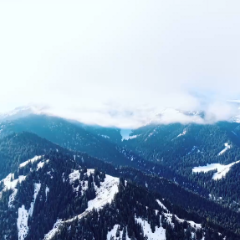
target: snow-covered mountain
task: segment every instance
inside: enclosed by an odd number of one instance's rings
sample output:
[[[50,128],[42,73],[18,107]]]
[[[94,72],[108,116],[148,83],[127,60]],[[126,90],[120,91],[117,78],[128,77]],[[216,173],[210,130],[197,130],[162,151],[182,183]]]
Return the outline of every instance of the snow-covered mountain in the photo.
[[[21,106],[23,107],[18,107],[11,111],[5,113],[1,113],[0,116],[0,121],[9,121],[24,117],[28,116],[32,114],[37,114],[35,115],[43,114],[47,114],[46,107],[42,106]]]
[[[181,235],[185,239],[207,239],[212,235],[216,234],[219,239],[225,239],[224,233],[218,233],[213,227],[209,228],[193,221],[190,219],[184,219],[171,212],[165,204],[169,204],[161,197],[122,179],[116,178],[93,169],[86,169],[74,161],[75,156],[63,156],[58,150],[49,154],[38,156],[21,163],[18,168],[14,173],[9,173],[5,178],[0,181],[0,210],[1,220],[0,227],[1,239],[16,239],[20,240],[35,239],[40,239],[49,240],[54,239],[96,239],[109,240],[116,239],[120,240],[129,239],[134,239],[138,240],[145,239],[159,240],[176,239],[180,239]],[[5,224],[6,221],[11,224]]]
[[[185,190],[177,184],[163,178],[158,178],[156,173],[161,173],[160,168],[147,162],[133,154],[129,154],[125,149],[123,153],[131,164],[136,162],[135,167],[141,166],[142,171],[129,167],[115,166],[82,153],[65,149],[31,133],[24,132],[10,135],[0,140],[0,180],[0,239],[19,239],[23,240],[34,239],[97,239],[101,240],[110,239],[124,240],[129,239],[171,239],[211,239],[231,239],[239,239],[234,233],[240,229],[240,216],[236,213],[226,209],[195,194]],[[211,220],[206,220],[207,218],[212,219],[222,227],[215,226]],[[144,174],[144,168],[149,170],[148,174]],[[227,220],[228,215],[232,217]]]

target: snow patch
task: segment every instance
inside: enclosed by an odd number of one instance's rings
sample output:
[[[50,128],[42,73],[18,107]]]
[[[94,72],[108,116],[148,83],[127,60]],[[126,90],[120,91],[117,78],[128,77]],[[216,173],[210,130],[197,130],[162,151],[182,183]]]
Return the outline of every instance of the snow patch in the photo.
[[[0,191],[0,200],[2,196],[2,193],[11,189],[13,190],[13,193],[9,196],[9,200],[8,205],[9,207],[13,207],[13,203],[15,199],[17,192],[17,191],[16,187],[18,183],[20,183],[25,180],[26,176],[21,175],[17,178],[19,179],[14,179],[14,174],[12,173],[10,173],[6,178],[0,181],[0,183],[3,183],[4,187],[2,191]]]
[[[88,208],[81,214],[75,217],[65,221],[58,220],[51,231],[47,234],[45,235],[44,240],[48,240],[52,238],[56,233],[57,232],[59,227],[64,223],[69,223],[75,220],[77,219],[75,218],[81,219],[94,209],[99,210],[107,204],[112,202],[116,193],[118,193],[119,179],[120,178],[116,178],[109,175],[105,175],[104,183],[103,181],[102,183],[101,181],[99,189],[96,185],[94,185],[96,196],[94,199],[89,201],[88,204]],[[71,176],[70,180],[71,179],[77,179],[78,175],[77,170],[75,170],[70,174]],[[93,174],[95,170],[93,169],[88,169],[87,172],[88,175]],[[87,181],[85,181],[86,183],[86,189],[87,187]]]
[[[218,163],[211,164],[207,164],[207,166],[204,166],[194,167],[192,170],[193,173],[198,173],[202,172],[204,173],[215,170],[218,172],[216,173],[214,173],[212,178],[213,180],[217,180],[221,179],[226,176],[226,175],[230,170],[232,166],[240,162],[240,160],[238,161],[237,161],[227,165],[223,165]]]
[[[29,211],[28,210],[29,216],[30,216],[34,215],[33,214],[34,207],[36,199],[41,187],[41,183],[35,183],[34,186],[34,191],[33,202],[31,202],[31,205]]]
[[[186,134],[188,132],[185,130],[183,130],[183,132],[177,136],[177,138]]]
[[[174,215],[175,219],[180,223],[183,223],[185,221],[193,228],[197,229],[201,229],[202,227],[202,225],[200,224],[195,223],[194,221],[190,221],[183,219],[179,218],[178,216]],[[164,216],[168,219],[166,220],[174,226],[174,223],[173,225],[172,220],[173,214],[169,213],[164,213]]]
[[[70,184],[74,183],[76,180],[80,179],[80,174],[79,170],[73,170],[73,172],[69,174],[69,180]]]
[[[47,198],[49,191],[50,193],[50,188],[49,190],[48,186],[46,186],[45,191],[46,200],[47,202]]]
[[[11,208],[14,206],[13,203],[15,200],[16,194],[17,196],[18,189],[15,188],[13,191],[13,193],[9,196],[8,207]]]
[[[46,162],[42,162],[42,161],[38,163],[37,166],[37,171],[43,167],[45,163]]]
[[[25,180],[26,176],[21,175],[17,178],[19,179],[14,179],[14,174],[12,173],[10,173],[6,178],[0,181],[0,184],[2,181],[5,187],[3,190],[4,191],[5,189],[5,191],[10,189],[14,189],[18,183],[20,183]]]
[[[156,199],[156,201],[160,207],[161,207],[168,212],[168,209],[166,207],[160,200]]]
[[[19,165],[19,169],[20,168],[24,167],[31,162],[32,163],[37,161],[41,159],[43,156],[35,156],[35,157],[24,162]]]
[[[114,240],[116,240],[114,239],[118,240],[122,239],[122,232],[121,230],[118,238],[116,237],[117,229],[120,228],[120,225],[116,224],[116,226],[115,224],[112,230],[108,232],[107,236],[107,240],[111,240],[112,236]]]
[[[95,173],[95,169],[87,169],[87,175],[89,176]]]
[[[24,205],[22,205],[22,207],[18,209],[18,217],[17,222],[18,236],[18,240],[24,240],[28,233],[29,228],[28,227],[28,214],[27,210],[26,210]]]
[[[129,136],[128,141],[130,139],[134,139],[140,136],[141,135],[132,135],[134,136]]]
[[[232,146],[227,143],[223,144],[225,145],[225,148],[220,152],[219,152],[218,156],[222,155],[224,153],[231,148],[231,147]]]
[[[166,231],[163,227],[159,227],[159,229],[156,225],[155,228],[154,234],[153,232],[152,232],[150,224],[145,220],[142,220],[144,219],[137,217],[139,218],[135,218],[135,219],[137,223],[141,224],[142,228],[143,228],[144,236],[147,236],[147,239],[150,240],[166,240]]]
[[[44,240],[49,240],[53,238],[57,232],[59,227],[62,225],[63,221],[60,219],[58,219],[54,225],[52,230],[49,232],[44,236]]]
[[[120,225],[116,224],[116,226],[115,224],[112,230],[108,232],[107,236],[107,240],[111,240],[113,236],[113,239],[115,240],[122,240],[123,238],[123,230],[120,230],[119,233],[119,237],[116,237],[117,231],[119,227],[120,229]],[[126,238],[124,239],[128,240],[132,240],[128,237],[127,228],[126,231]]]
[[[104,182],[102,182],[101,181],[99,189],[96,185],[95,188],[96,194],[96,198],[88,202],[88,207],[86,211],[90,211],[94,208],[96,209],[100,209],[105,205],[112,202],[116,193],[118,193],[119,178],[116,178],[109,175],[106,175]]]

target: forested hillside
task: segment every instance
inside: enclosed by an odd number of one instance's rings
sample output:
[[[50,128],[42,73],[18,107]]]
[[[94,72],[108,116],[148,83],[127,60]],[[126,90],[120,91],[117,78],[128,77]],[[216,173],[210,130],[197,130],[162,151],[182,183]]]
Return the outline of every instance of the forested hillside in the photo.
[[[187,239],[202,239],[203,235],[207,239],[223,239],[227,236],[237,240],[236,235],[227,230],[209,223],[198,222],[192,221],[192,215],[183,210],[176,208],[166,200],[162,199],[161,195],[151,193],[147,189],[141,188],[123,179],[115,178],[93,169],[86,169],[74,160],[74,156],[54,150],[41,157],[32,159],[22,163],[14,173],[10,173],[6,178],[1,181],[2,186],[0,204],[0,216],[3,220],[0,224],[0,235],[7,239],[103,239],[110,239],[121,235],[121,239],[142,239],[146,236],[155,239]]]
[[[0,142],[0,175],[2,179],[13,176],[7,174],[12,173],[17,176],[25,176],[26,170],[31,172],[33,168],[40,159],[48,154],[55,155],[59,152],[66,155],[83,169],[97,169],[112,176],[125,179],[129,182],[148,189],[170,202],[174,207],[170,209],[180,216],[183,209],[193,220],[206,224],[216,224],[222,232],[227,230],[240,234],[240,219],[238,214],[240,207],[239,197],[240,192],[238,179],[240,165],[238,161],[239,151],[239,138],[240,132],[239,124],[223,122],[213,125],[200,125],[190,124],[185,126],[180,124],[154,126],[150,125],[140,129],[134,130],[128,140],[120,141],[120,130],[80,124],[53,117],[41,115],[30,115],[30,116],[1,123]],[[28,163],[28,167],[21,167],[23,163],[29,159],[34,159]],[[4,185],[2,181],[0,189],[4,190]],[[43,139],[33,133],[39,134]],[[36,160],[33,156],[39,156]],[[22,177],[18,182],[22,182]]]
[[[97,157],[110,162],[114,160],[115,162],[120,164],[124,159],[122,155],[116,148],[115,144],[114,144],[100,134],[95,134],[89,131],[84,127],[75,123],[72,123],[64,119],[56,117],[44,115],[30,115],[25,117],[16,119],[11,121],[5,121],[0,124],[0,137],[2,138],[12,133],[19,133],[24,131],[28,131],[48,140],[65,148],[78,151],[85,152],[95,157]]]

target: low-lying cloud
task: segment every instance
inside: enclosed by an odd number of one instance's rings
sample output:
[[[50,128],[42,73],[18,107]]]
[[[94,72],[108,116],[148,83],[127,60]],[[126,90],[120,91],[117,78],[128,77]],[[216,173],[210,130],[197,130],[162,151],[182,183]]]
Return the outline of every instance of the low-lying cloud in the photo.
[[[228,120],[238,114],[238,106],[226,100],[240,98],[240,74],[239,70],[240,42],[240,3],[236,1],[230,3],[222,0],[204,1],[154,1],[150,2],[140,1],[124,1],[119,2],[107,1],[80,2],[76,1],[43,1],[36,3],[29,1],[0,1],[0,28],[1,32],[0,47],[0,84],[0,112],[5,112],[20,105],[41,104],[50,106],[48,111],[56,115],[77,119],[86,123],[129,128],[139,127],[152,121],[158,121],[162,123],[179,122],[211,123],[222,120]],[[159,114],[166,108],[180,109],[182,111],[203,111],[205,115],[204,120],[198,116],[168,113],[159,118]]]

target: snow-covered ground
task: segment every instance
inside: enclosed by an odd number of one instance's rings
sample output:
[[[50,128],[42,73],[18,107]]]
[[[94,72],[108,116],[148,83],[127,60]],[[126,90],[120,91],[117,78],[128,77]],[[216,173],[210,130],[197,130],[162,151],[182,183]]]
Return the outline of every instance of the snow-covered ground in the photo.
[[[6,178],[0,181],[0,183],[4,182],[3,183],[4,186],[2,191],[0,191],[0,199],[4,191],[13,190],[13,192],[9,197],[8,207],[10,208],[13,207],[13,203],[17,194],[18,190],[16,187],[18,183],[20,183],[25,180],[26,176],[20,175],[16,180],[13,173],[10,173]],[[41,156],[35,156],[35,157],[24,162],[19,165],[19,168],[22,168],[26,166],[27,164],[35,162],[41,159],[43,157]],[[48,160],[44,162],[39,162],[37,166],[37,170],[38,170],[43,167],[44,163],[50,161]]]
[[[139,136],[141,135],[132,135],[134,136],[129,136],[128,141],[130,139],[134,139],[138,137]]]
[[[35,183],[34,186],[34,191],[33,202],[31,202],[31,205],[29,211],[29,215],[31,216],[33,215],[34,207],[36,199],[41,187],[41,183]]]
[[[19,169],[20,168],[24,167],[31,162],[32,163],[41,159],[43,157],[41,156],[35,156],[35,157],[24,162],[19,165]]]
[[[48,194],[50,191],[49,187],[47,186],[46,186],[45,190],[46,202],[47,200]]]
[[[100,188],[98,188],[95,184],[96,198],[88,202],[88,207],[86,210],[86,211],[90,211],[94,209],[94,208],[98,210],[102,208],[105,205],[112,202],[116,193],[118,192],[119,178],[116,178],[109,175],[106,175],[104,182],[100,183]]]
[[[141,224],[142,228],[143,228],[144,236],[145,236],[149,237],[146,239],[151,240],[166,240],[166,230],[162,227],[160,225],[159,229],[156,225],[155,228],[154,234],[153,232],[152,232],[150,224],[145,220],[141,218],[135,218],[136,222],[140,224]]]
[[[119,233],[119,237],[116,237],[117,231],[119,227],[120,229],[120,225],[116,224],[116,226],[115,224],[112,230],[108,232],[107,236],[107,240],[112,240],[111,238],[112,236],[114,240],[122,240],[123,238],[123,230],[120,230]],[[129,236],[128,238],[127,228],[126,230],[126,240],[130,240]]]
[[[172,218],[173,214],[171,214],[169,210],[166,207],[160,200],[156,199],[156,200],[160,207],[161,206],[165,211],[166,209],[167,213],[163,213],[166,218],[167,218],[169,223],[173,222],[172,221]],[[198,224],[192,221],[187,221],[189,220],[182,219],[175,215],[176,220],[178,220],[178,222],[183,223],[185,220],[188,224],[189,222],[189,224],[192,228],[199,229],[202,227],[201,224]]]
[[[168,212],[168,210],[164,204],[159,200],[157,199],[156,201],[160,207],[161,207]]]
[[[0,191],[0,198],[2,197],[2,193],[9,190],[13,190],[13,192],[9,197],[8,207],[13,207],[13,203],[17,194],[17,190],[16,187],[18,183],[20,183],[25,180],[26,176],[21,175],[16,179],[14,179],[14,174],[12,173],[10,173],[6,178],[0,181],[1,184],[2,182],[4,186],[2,191]]]
[[[43,167],[45,163],[45,162],[42,161],[38,163],[37,166],[37,171],[42,168],[43,168]]]
[[[28,225],[28,211],[26,210],[24,205],[22,205],[22,207],[18,209],[18,217],[17,222],[18,236],[18,240],[24,240],[28,233],[29,228]]]
[[[52,231],[50,231],[44,236],[44,240],[48,240],[53,238],[59,229],[59,228],[62,224],[64,222],[60,219],[58,219],[51,230]]]
[[[3,191],[5,190],[14,189],[18,183],[20,183],[25,180],[26,176],[21,175],[16,179],[14,179],[14,174],[12,173],[10,173],[6,178],[0,181],[1,184],[3,181],[4,186],[5,186],[3,190]]]
[[[26,210],[24,205],[22,205],[22,207],[18,209],[18,217],[17,221],[18,235],[18,240],[24,240],[26,237],[28,233],[29,229],[28,224],[28,219],[30,215],[30,217],[33,215],[34,207],[36,199],[41,187],[41,183],[36,183],[34,184],[34,188],[33,203],[32,201],[29,210]]]
[[[9,196],[8,207],[11,208],[14,206],[13,204],[15,200],[16,194],[17,196],[18,189],[15,188],[13,191],[13,193]]]
[[[183,132],[178,135],[177,138],[181,136],[184,136],[187,132],[184,128]]]
[[[80,179],[80,174],[79,170],[74,170],[73,172],[69,174],[69,180],[70,184],[74,183],[76,180]]]
[[[75,220],[76,218],[80,219],[85,216],[94,209],[99,210],[107,204],[112,202],[117,192],[118,194],[119,178],[116,178],[109,175],[105,175],[105,177],[104,182],[100,182],[100,188],[95,185],[94,185],[96,196],[94,199],[89,201],[88,204],[88,208],[81,214],[75,217],[65,221],[58,220],[51,231],[45,235],[44,240],[48,240],[52,238],[55,234],[60,226],[65,222],[71,222]],[[78,170],[74,170],[69,176],[69,180],[71,184],[72,183],[76,180],[80,178],[80,174]],[[94,173],[94,169],[88,169],[87,174],[89,175]]]
[[[232,146],[227,143],[224,144],[225,148],[223,150],[218,153],[218,157],[219,156],[223,154],[228,150],[231,148],[231,147]]]
[[[198,173],[202,172],[204,173],[215,170],[218,172],[214,173],[212,178],[213,180],[217,180],[221,179],[226,176],[226,175],[230,170],[232,166],[239,163],[240,161],[240,160],[235,162],[234,162],[227,165],[223,165],[218,163],[208,164],[205,166],[194,167],[192,170],[193,173]]]

